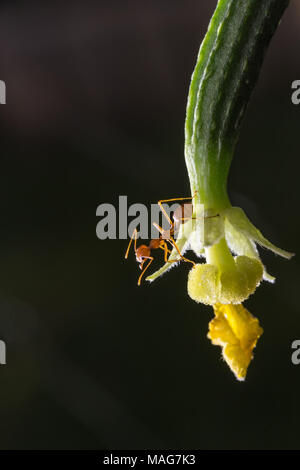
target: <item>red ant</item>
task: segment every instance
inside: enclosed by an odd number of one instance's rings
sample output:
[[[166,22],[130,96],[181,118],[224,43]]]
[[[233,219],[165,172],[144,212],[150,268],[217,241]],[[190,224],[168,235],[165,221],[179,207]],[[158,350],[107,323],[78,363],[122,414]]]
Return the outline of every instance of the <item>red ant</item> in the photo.
[[[192,215],[193,215],[193,203],[183,203],[178,206],[175,210],[173,214],[173,221],[171,220],[163,206],[163,203],[176,201],[180,201],[188,199],[193,199],[194,197],[176,198],[158,201],[158,205],[159,205],[162,212],[170,224],[170,228],[167,230],[165,230],[156,223],[153,224],[161,234],[163,238],[171,240],[173,245],[179,253],[179,250],[173,238],[174,235],[178,233],[181,224],[188,220],[193,219]]]
[[[170,224],[170,228],[166,231],[156,223],[153,224],[160,233],[159,239],[152,239],[148,245],[144,245],[136,246],[137,238],[137,230],[135,229],[131,238],[126,252],[125,257],[127,259],[132,241],[134,237],[134,248],[137,262],[140,264],[140,269],[143,270],[140,276],[138,280],[138,285],[140,285],[143,276],[147,269],[148,269],[154,258],[151,254],[151,251],[155,249],[160,249],[164,250],[164,262],[174,263],[180,260],[192,263],[194,267],[196,263],[184,257],[181,252],[174,239],[174,235],[178,233],[181,224],[188,220],[193,219],[193,203],[182,204],[178,207],[176,209],[173,214],[173,221],[171,220],[163,206],[163,203],[175,201],[180,201],[195,198],[194,197],[176,198],[158,201],[158,205],[160,206],[162,212]],[[171,244],[178,252],[179,258],[174,260],[168,260],[168,256],[171,252],[168,247],[167,242]],[[220,215],[216,215],[204,217],[209,218],[218,217]],[[150,260],[144,269],[143,269],[144,265],[147,260]]]
[[[192,203],[183,203],[179,205],[176,209],[173,214],[173,221],[171,220],[163,206],[163,203],[167,202],[180,201],[194,198],[197,192],[196,191],[193,197],[180,198],[176,198],[157,201],[160,208],[166,218],[170,224],[170,228],[167,230],[165,230],[157,224],[153,222],[153,224],[161,234],[161,236],[171,242],[173,246],[177,249],[178,253],[182,256],[177,246],[173,237],[178,233],[181,224],[188,220],[197,220],[193,216],[194,207]],[[205,219],[217,217],[220,215],[218,214],[210,216],[204,216]]]
[[[158,239],[152,239],[148,245],[141,245],[138,247],[136,246],[137,236],[137,230],[135,229],[131,238],[126,252],[125,257],[127,260],[129,251],[133,239],[134,237],[134,248],[137,262],[140,264],[140,269],[143,270],[138,280],[138,285],[140,285],[142,277],[154,259],[151,255],[151,251],[155,249],[160,249],[164,250],[164,259],[165,263],[169,262],[170,263],[178,262],[178,259],[170,261],[167,257],[171,252],[167,246],[167,242],[171,243],[177,250],[179,255],[182,260],[189,262],[195,265],[193,261],[186,259],[188,258],[183,257],[180,251],[175,242],[171,236],[167,239],[162,238],[162,234]],[[144,264],[148,259],[149,261],[145,268],[143,269]]]
[[[134,237],[134,248],[137,262],[140,264],[140,269],[143,270],[140,276],[138,280],[138,285],[140,285],[142,277],[147,269],[148,269],[154,258],[151,254],[151,251],[155,249],[160,249],[164,250],[164,261],[172,263],[177,262],[179,259],[191,263],[194,265],[196,264],[182,255],[173,237],[178,231],[181,223],[186,220],[192,218],[193,208],[192,203],[185,204],[181,204],[174,212],[172,221],[165,210],[162,204],[166,202],[176,201],[189,199],[193,199],[193,197],[188,197],[186,198],[181,198],[162,200],[158,201],[158,204],[170,224],[169,230],[165,230],[155,223],[153,224],[161,234],[158,239],[152,239],[148,245],[144,245],[136,246],[137,238],[137,230],[135,229],[131,238],[126,252],[125,257],[127,259],[132,241]],[[167,258],[171,252],[167,245],[168,241],[177,251],[180,258],[172,261]],[[145,268],[143,269],[144,265],[147,260],[149,261]]]

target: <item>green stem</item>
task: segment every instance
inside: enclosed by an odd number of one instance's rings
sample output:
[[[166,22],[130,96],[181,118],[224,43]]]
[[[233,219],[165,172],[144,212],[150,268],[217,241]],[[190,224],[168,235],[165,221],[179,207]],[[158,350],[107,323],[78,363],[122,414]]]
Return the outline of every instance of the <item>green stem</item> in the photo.
[[[252,91],[256,83],[267,47],[290,0],[219,0],[218,4],[199,52],[197,63],[192,78],[188,100],[185,130],[185,157],[189,175],[192,195],[197,191],[197,200],[207,208],[212,208],[219,211],[230,206],[227,190],[227,177],[243,117]]]
[[[219,270],[221,272],[232,269],[235,269],[235,264],[234,259],[230,251],[224,238],[222,238],[219,242],[211,247],[206,249],[206,260],[208,264],[212,264],[216,266]]]

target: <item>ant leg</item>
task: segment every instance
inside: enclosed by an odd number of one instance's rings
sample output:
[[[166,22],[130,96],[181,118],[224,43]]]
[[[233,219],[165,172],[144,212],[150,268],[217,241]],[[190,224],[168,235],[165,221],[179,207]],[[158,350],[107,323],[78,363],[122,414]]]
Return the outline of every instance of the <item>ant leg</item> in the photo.
[[[172,228],[171,226],[169,230],[165,230],[156,223],[153,223],[153,225],[162,236],[163,241],[165,239],[169,239]],[[172,224],[173,226],[173,223]]]
[[[179,262],[181,258],[173,260],[169,260],[167,256],[171,253],[171,250],[168,249],[167,245],[166,241],[164,247],[160,247],[164,250],[164,262],[166,263],[170,263],[170,264],[174,263],[178,263]],[[171,242],[169,243],[173,246]]]
[[[157,205],[158,204],[159,205],[162,212],[170,224],[172,228],[174,224],[163,207],[162,203],[169,202],[180,201],[189,199],[193,199],[195,197],[196,191],[194,195],[195,196],[189,197],[178,198],[174,198],[163,200],[158,201]],[[171,228],[170,229],[171,231]]]
[[[161,235],[161,238],[163,241],[171,243],[172,247],[174,247],[174,246],[170,241],[171,235],[170,230],[165,230],[157,224],[155,223],[153,223],[153,225]]]
[[[173,260],[169,260],[167,256],[169,255],[167,254],[171,254],[172,251],[168,249],[167,244],[165,241],[164,246],[159,247],[163,250],[164,250],[164,262],[167,263],[177,263],[180,259],[181,258]],[[169,240],[169,242],[173,248],[173,246],[172,242],[170,242]]]
[[[218,214],[210,216],[205,216],[202,218],[192,217],[180,218],[179,220],[183,221],[190,220],[200,220],[213,218],[221,216],[219,215],[221,214]]]
[[[180,259],[186,262],[188,262],[192,264],[193,264],[194,267],[197,264],[194,261],[190,260],[187,258],[186,258],[182,255],[180,250],[175,241],[173,237],[170,237],[170,243],[174,246],[178,253],[180,257]]]
[[[172,253],[171,252],[171,250],[169,250],[166,242],[164,240],[163,246],[160,246],[160,247],[164,252],[164,261],[165,263],[168,262],[168,254]]]
[[[179,255],[181,260],[192,263],[194,266],[196,263],[186,258],[182,255],[180,250],[175,241],[173,237],[170,236],[168,240],[171,245],[176,249]],[[154,224],[154,225],[161,234],[163,235],[165,231],[164,231],[162,227],[161,228],[158,224]]]
[[[158,204],[161,205],[162,203],[169,202],[178,201],[182,200],[193,199],[195,196],[197,192],[196,190],[195,193],[192,197],[188,197],[174,198],[162,200],[158,201]]]
[[[147,258],[149,261],[146,267],[145,267],[138,280],[138,286],[140,286],[141,282],[141,280],[144,274],[149,267],[152,262],[154,258],[152,257],[145,257],[145,259],[143,261],[142,265],[143,265]]]
[[[128,257],[129,251],[134,237],[135,242],[134,240],[134,249],[136,253],[136,246],[137,236],[137,232],[136,228],[135,228],[128,245],[128,247],[126,251],[125,258],[126,260]]]

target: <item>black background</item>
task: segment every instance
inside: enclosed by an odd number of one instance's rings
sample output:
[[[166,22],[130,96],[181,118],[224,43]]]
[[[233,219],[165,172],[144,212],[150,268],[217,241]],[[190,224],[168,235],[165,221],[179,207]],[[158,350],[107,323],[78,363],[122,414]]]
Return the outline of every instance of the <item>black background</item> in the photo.
[[[0,107],[1,158],[0,163],[0,337],[7,343],[7,365],[0,366],[0,449],[140,449],[144,448],[257,449],[299,448],[299,406],[300,368],[291,363],[291,342],[300,338],[299,276],[298,257],[289,262],[264,251],[262,260],[277,278],[276,285],[263,283],[245,305],[259,318],[265,333],[260,340],[245,383],[239,383],[221,359],[220,348],[212,346],[206,336],[213,310],[193,302],[187,295],[188,265],[182,265],[154,283],[137,288],[138,268],[133,256],[127,262],[123,259],[127,241],[96,239],[96,207],[103,202],[118,204],[118,195],[127,195],[129,203],[142,202],[148,205],[164,198],[189,195],[189,185],[183,156],[185,107],[189,83],[199,46],[217,1],[213,0],[53,1],[2,2],[0,9],[0,78],[7,84],[7,104]],[[300,6],[293,0],[273,40],[247,114],[229,178],[229,190],[233,204],[241,206],[269,239],[283,248],[297,252],[299,236],[299,124],[300,108],[291,104],[291,82],[300,78]]]

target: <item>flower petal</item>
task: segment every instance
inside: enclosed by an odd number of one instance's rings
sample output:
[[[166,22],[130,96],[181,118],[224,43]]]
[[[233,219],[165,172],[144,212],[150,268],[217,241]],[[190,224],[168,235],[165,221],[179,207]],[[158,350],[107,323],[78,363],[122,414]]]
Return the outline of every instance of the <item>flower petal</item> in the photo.
[[[294,254],[286,251],[279,248],[274,245],[264,237],[261,233],[250,221],[247,217],[242,209],[237,207],[232,207],[223,211],[224,215],[235,229],[243,234],[248,238],[254,241],[264,247],[285,258],[290,259]]]
[[[224,305],[218,304],[214,306],[215,317],[210,323],[208,337],[214,345],[220,345],[223,349],[223,357],[233,372],[236,376],[238,380],[244,380],[246,376],[247,370],[252,358],[252,352],[259,338],[263,332],[258,320],[247,310],[241,305]]]
[[[208,305],[213,305],[219,301],[219,276],[217,267],[211,264],[197,264],[190,270],[188,280],[188,293],[191,298],[197,302],[201,302]]]
[[[188,292],[190,297],[195,301],[210,305],[218,303],[227,304],[239,304],[249,297],[255,290],[262,278],[263,274],[263,267],[260,261],[246,256],[239,256],[235,258],[235,266],[231,269],[219,272],[217,267],[211,264],[198,264],[191,269],[188,280]]]
[[[254,241],[239,231],[231,224],[227,218],[225,218],[225,235],[226,241],[229,247],[232,252],[238,255],[244,255],[261,261],[259,254]],[[275,277],[271,276],[267,271],[263,264],[263,279],[267,281],[272,283],[275,281]]]

